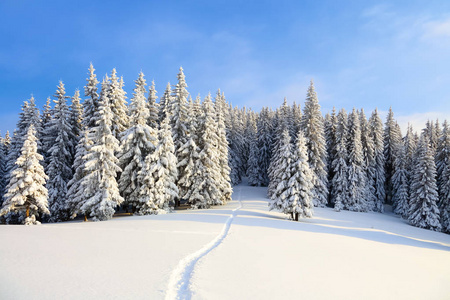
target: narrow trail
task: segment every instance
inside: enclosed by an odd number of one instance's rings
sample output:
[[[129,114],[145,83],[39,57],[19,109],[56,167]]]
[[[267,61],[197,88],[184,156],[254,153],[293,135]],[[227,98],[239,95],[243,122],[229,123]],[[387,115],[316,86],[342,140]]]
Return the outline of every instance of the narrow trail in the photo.
[[[237,186],[238,191],[236,200],[239,202],[239,206],[232,211],[232,213],[227,220],[220,234],[202,248],[180,260],[176,268],[172,272],[171,276],[170,276],[165,298],[167,300],[187,300],[191,299],[192,293],[190,289],[190,283],[194,269],[198,261],[209,253],[221,244],[228,234],[232,223],[238,211],[242,208],[241,195],[242,186]]]

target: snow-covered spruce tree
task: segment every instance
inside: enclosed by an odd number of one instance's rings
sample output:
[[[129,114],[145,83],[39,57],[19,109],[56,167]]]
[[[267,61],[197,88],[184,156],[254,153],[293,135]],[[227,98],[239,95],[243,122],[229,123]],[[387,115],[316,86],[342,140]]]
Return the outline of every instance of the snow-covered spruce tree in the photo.
[[[277,163],[274,167],[271,180],[273,180],[277,183],[274,187],[273,191],[270,196],[269,210],[283,210],[286,204],[287,198],[291,197],[292,188],[289,184],[292,174],[292,147],[291,140],[288,128],[284,128],[281,137],[279,145],[279,152],[278,156]]]
[[[110,102],[110,108],[112,115],[112,126],[111,130],[116,139],[119,140],[121,139],[121,135],[129,126],[129,121],[127,104],[126,99],[126,93],[123,89],[123,79],[117,77],[117,73],[115,67],[111,73],[110,82],[108,90],[108,98]],[[102,87],[103,89],[103,82]]]
[[[170,114],[170,103],[172,102],[171,89],[171,85],[168,81],[165,91],[163,95],[160,99],[159,106],[158,118],[160,123],[164,120],[167,114]]]
[[[271,154],[272,152],[270,163],[268,169],[269,184],[268,185],[268,197],[271,198],[275,192],[279,182],[280,177],[275,175],[277,168],[281,161],[281,143],[282,135],[285,129],[288,130],[285,123],[280,121],[281,120],[280,115],[280,110],[277,110],[276,115],[274,119],[273,126],[276,126],[274,131],[272,133],[272,137],[273,141],[272,143]]]
[[[314,87],[313,81],[311,81],[308,91],[301,123],[301,127],[304,129],[308,152],[308,160],[311,168],[315,176],[313,181],[314,183],[314,205],[322,207],[326,205],[328,201],[328,177],[326,164],[327,162],[327,156],[325,136],[322,116],[320,111],[320,107]]]
[[[109,83],[103,79],[101,97],[98,103],[98,110],[94,116],[96,126],[88,133],[88,138],[92,143],[84,157],[85,161],[84,173],[86,174],[81,180],[81,189],[84,191],[83,196],[80,200],[79,210],[77,213],[92,217],[94,221],[99,221],[111,219],[115,211],[115,208],[123,202],[123,198],[120,195],[116,179],[116,174],[122,170],[117,166],[118,160],[113,154],[119,150],[119,142],[112,133],[111,128],[113,116],[110,107],[110,102],[107,91]]]
[[[41,163],[44,167],[46,170],[49,162],[49,150],[52,144],[51,144],[53,139],[52,135],[47,136],[47,129],[49,128],[52,118],[53,111],[51,107],[51,99],[52,98],[48,97],[46,103],[43,108],[40,122],[41,124],[40,131],[39,135],[41,143],[41,150],[38,149],[38,152],[42,155],[44,159]]]
[[[260,169],[260,173],[258,185],[265,186],[269,185],[268,169],[270,164],[271,156],[272,139],[271,134],[271,120],[269,110],[268,108],[262,108],[257,124],[257,147],[258,151],[257,158],[257,163]]]
[[[202,189],[200,193],[204,202],[196,203],[189,203],[193,206],[199,208],[207,208],[211,205],[223,204],[220,185],[220,168],[218,164],[218,150],[217,145],[218,141],[217,130],[217,123],[215,119],[215,113],[210,94],[208,95],[203,102],[203,113],[200,128],[201,135],[199,139],[200,157],[200,165],[204,168],[199,170],[203,176]]]
[[[155,84],[153,80],[152,83],[149,89],[148,99],[147,101],[147,105],[149,113],[147,124],[152,128],[156,130],[158,129],[159,119],[159,115],[158,117],[159,111],[159,105],[156,101],[158,97],[156,95],[157,92],[155,88]]]
[[[299,130],[294,148],[293,155],[290,168],[292,176],[289,180],[288,185],[290,188],[286,196],[286,200],[284,201],[283,208],[284,213],[290,213],[292,218],[298,222],[299,217],[312,217],[313,213],[312,193],[313,183],[313,175],[310,169],[307,159],[307,152],[306,145],[302,130]]]
[[[176,182],[178,177],[177,164],[171,130],[168,117],[165,117],[158,132],[158,142],[154,152],[146,156],[144,168],[140,171],[139,180],[142,184],[139,200],[142,203],[139,209],[139,214],[143,215],[152,214],[165,213],[171,210],[169,204],[178,198],[178,189]]]
[[[258,163],[258,155],[259,153],[257,145],[257,140],[256,131],[253,136],[250,139],[250,153],[248,163],[247,175],[248,177],[248,184],[252,186],[262,186],[262,181],[261,174],[262,172],[259,164]]]
[[[67,185],[67,193],[66,210],[68,211],[70,218],[75,218],[77,214],[81,213],[81,207],[83,203],[84,197],[84,190],[81,184],[83,178],[88,174],[85,170],[85,156],[88,152],[88,150],[93,143],[88,139],[88,129],[86,128],[81,132],[81,137],[76,147],[76,151],[75,158],[73,166],[74,174],[72,178]],[[85,221],[87,221],[87,217],[85,214]]]
[[[36,215],[43,214],[49,214],[47,198],[47,190],[44,186],[47,178],[48,178],[44,172],[44,168],[38,163],[44,158],[37,151],[37,139],[35,136],[35,130],[33,125],[30,125],[24,142],[21,150],[21,154],[15,163],[16,167],[12,173],[4,198],[5,200],[1,210],[0,215],[4,215],[10,212],[26,211],[26,218],[24,223],[28,225],[40,223],[36,219]]]
[[[348,153],[347,149],[348,133],[348,125],[347,114],[345,110],[341,109],[337,116],[337,124],[335,139],[336,137],[335,146],[335,156],[332,163],[333,173],[331,188],[331,201],[334,205],[335,212],[344,209],[344,202],[346,201],[348,185]]]
[[[366,212],[368,208],[366,197],[366,188],[367,178],[365,168],[361,138],[360,122],[358,114],[354,108],[349,117],[348,124],[348,142],[347,146],[348,152],[348,183],[347,198],[344,202],[344,208],[351,211]]]
[[[410,174],[412,173],[413,165],[413,160],[414,154],[416,151],[416,141],[412,126],[408,123],[407,132],[403,140],[404,145],[405,149],[405,167],[407,172],[408,178],[408,182],[410,182]]]
[[[143,183],[139,180],[138,175],[144,167],[146,157],[155,149],[157,140],[157,131],[148,125],[149,112],[145,97],[146,84],[144,75],[141,71],[138,78],[135,82],[136,86],[131,101],[129,108],[130,118],[130,128],[123,132],[121,142],[120,150],[118,154],[119,166],[122,170],[118,184],[120,192],[123,197],[125,202],[133,207],[133,211],[139,208],[142,203],[140,201],[140,193]]]
[[[397,157],[397,151],[401,145],[402,139],[400,129],[397,123],[395,122],[393,113],[392,108],[390,108],[385,125],[384,136],[384,145],[385,167],[385,175],[386,179],[385,186],[386,198],[386,202],[392,204],[393,186],[392,181],[392,177],[395,171],[395,160]]]
[[[83,108],[84,106],[83,122],[86,128],[90,129],[96,126],[95,122],[96,118],[95,116],[97,109],[98,111],[98,106],[99,96],[97,92],[98,90],[97,86],[99,83],[96,76],[94,72],[95,70],[91,62],[89,69],[89,77],[86,79],[87,83],[84,89],[86,97],[89,97],[84,101]]]
[[[237,185],[242,181],[243,169],[244,162],[243,161],[243,152],[244,138],[242,134],[242,127],[239,118],[239,110],[231,108],[230,111],[231,125],[231,129],[229,135],[229,159],[230,175],[231,185]]]
[[[8,177],[6,172],[7,170],[6,166],[7,158],[8,147],[4,138],[0,136],[0,208],[3,202],[3,197],[7,183],[7,177]]]
[[[436,169],[432,150],[429,143],[427,134],[423,134],[419,142],[417,149],[417,158],[412,178],[411,187],[409,217],[409,222],[414,226],[437,231],[441,231],[441,225],[439,220],[440,214],[437,204],[438,198],[438,192],[436,182]]]
[[[327,114],[324,122],[324,126],[327,149],[327,158],[328,180],[328,188],[330,192],[328,199],[328,204],[332,206],[331,195],[331,187],[333,176],[334,178],[334,173],[332,165],[334,160],[336,156],[336,133],[338,122],[335,108],[333,107],[331,115]]]
[[[59,222],[69,219],[69,214],[66,203],[67,184],[72,178],[73,174],[72,169],[73,161],[72,150],[75,146],[71,143],[74,141],[72,128],[70,122],[70,117],[69,108],[67,104],[67,100],[68,96],[65,95],[65,90],[64,85],[61,80],[54,96],[56,97],[54,111],[54,118],[49,125],[48,130],[49,134],[54,134],[54,141],[49,151],[49,162],[47,174],[49,178],[46,186],[48,190],[48,198],[50,210],[52,213],[49,222]]]
[[[182,161],[178,161],[178,166],[183,166],[185,171],[183,175],[179,177],[178,181],[179,195],[180,199],[185,199],[189,201],[188,199],[192,189],[194,189],[193,182],[194,176],[198,176],[198,174],[195,174],[195,169],[196,163],[199,158],[199,149],[197,145],[198,141],[198,115],[200,107],[200,101],[199,96],[196,101],[195,105],[190,96],[189,98],[188,120],[187,125],[188,131],[187,138],[187,142],[182,146],[180,150],[183,154],[184,159]]]
[[[293,125],[296,132],[300,131],[298,130],[303,130],[301,127],[301,121],[302,117],[301,106],[300,104],[297,105],[294,100],[294,102],[292,107],[293,121]]]
[[[406,156],[405,147],[401,147],[398,151],[398,158],[395,162],[395,171],[392,178],[393,186],[393,193],[394,213],[399,215],[406,219],[408,218],[409,204],[409,196],[408,171],[406,167]]]
[[[224,112],[227,108],[226,105],[225,100],[222,96],[220,90],[218,90],[214,105],[215,110],[216,114],[216,119],[217,123],[216,132],[218,138],[217,143],[217,157],[220,176],[220,191],[221,197],[220,202],[225,203],[231,200],[232,188],[230,182],[230,168],[228,164],[228,160],[229,156],[228,149],[229,147],[226,135],[226,130],[224,118]]]
[[[78,88],[72,98],[72,102],[70,108],[69,122],[72,129],[72,142],[73,148],[71,149],[73,158],[75,157],[76,147],[81,137],[83,129],[83,107],[80,101],[80,93]]]
[[[363,108],[360,112],[361,136],[361,140],[363,152],[365,170],[367,180],[365,190],[366,188],[366,195],[367,209],[370,211],[374,211],[376,206],[377,198],[375,188],[375,175],[376,163],[374,146],[374,142],[370,134],[370,129],[368,121],[366,117]]]
[[[369,134],[373,141],[374,145],[374,153],[375,165],[373,171],[376,200],[374,210],[377,212],[384,212],[385,190],[385,168],[384,170],[385,162],[384,150],[383,133],[383,126],[381,118],[379,116],[377,109],[375,109],[372,114],[369,120]]]
[[[169,116],[169,122],[172,132],[172,137],[175,149],[175,154],[178,162],[184,161],[188,155],[182,149],[183,145],[188,141],[188,130],[187,126],[188,120],[188,91],[186,90],[187,86],[182,68],[181,67],[177,76],[178,82],[173,91],[169,105],[169,107],[166,107],[166,112]],[[181,164],[178,168],[178,176],[184,176],[185,170],[184,171],[185,166]]]
[[[438,204],[441,214],[441,220],[442,228],[444,232],[450,233],[450,129],[448,124],[445,119],[444,123],[437,154],[436,156],[437,172],[437,179],[439,195],[439,200]]]

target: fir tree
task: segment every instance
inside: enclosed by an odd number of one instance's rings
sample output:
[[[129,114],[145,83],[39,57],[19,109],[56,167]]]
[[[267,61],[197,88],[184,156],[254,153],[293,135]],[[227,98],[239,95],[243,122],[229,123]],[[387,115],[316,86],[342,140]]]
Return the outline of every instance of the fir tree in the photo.
[[[80,200],[78,213],[91,216],[94,221],[98,221],[111,219],[115,211],[114,209],[124,201],[120,195],[116,179],[117,173],[121,171],[117,164],[118,160],[113,154],[119,150],[119,142],[112,133],[111,129],[113,117],[110,107],[109,93],[105,92],[108,88],[108,83],[105,79],[102,83],[102,93],[98,106],[98,110],[95,115],[95,122],[96,126],[89,132],[88,139],[92,141],[92,146],[90,146],[85,157],[85,164],[84,173],[86,174],[81,181],[81,187],[84,191],[83,198]]]
[[[433,156],[433,152],[429,144],[427,135],[422,135],[417,148],[417,158],[412,178],[411,187],[409,218],[410,223],[415,226],[436,231],[441,231],[441,225],[439,221],[439,210],[437,206],[438,196],[436,181],[436,170]]]
[[[315,176],[313,181],[314,183],[314,205],[323,207],[328,203],[328,198],[327,165],[326,167],[327,157],[326,146],[324,129],[322,117],[320,110],[320,107],[312,80],[307,94],[301,125],[305,132],[305,138],[307,142],[308,156],[308,160],[311,168]]]
[[[257,147],[258,151],[257,158],[257,163],[260,169],[260,176],[259,185],[263,186],[267,186],[269,184],[268,169],[270,164],[271,156],[271,147],[272,142],[271,133],[272,129],[270,116],[268,108],[263,108],[258,119],[257,126]]]
[[[313,177],[307,159],[307,151],[303,133],[300,129],[297,136],[293,155],[290,168],[292,175],[288,182],[289,189],[287,193],[285,201],[283,204],[283,211],[286,213],[291,213],[291,217],[297,221],[298,221],[299,217],[312,217],[313,212],[312,193],[313,183],[312,181]]]
[[[170,115],[170,104],[172,101],[171,90],[171,86],[170,82],[168,82],[164,93],[160,100],[159,105],[159,121],[162,122],[169,113]]]
[[[47,198],[47,190],[44,185],[47,178],[43,168],[39,162],[44,158],[37,151],[37,139],[35,136],[35,130],[33,125],[30,125],[24,142],[21,150],[21,154],[15,163],[16,167],[12,173],[11,178],[8,185],[0,215],[4,215],[10,212],[19,211],[25,211],[26,215],[25,224],[39,224],[34,217],[40,213],[45,214],[49,214]]]
[[[443,128],[437,153],[436,157],[437,171],[437,179],[439,195],[439,200],[438,204],[441,212],[441,222],[443,231],[450,234],[450,130],[447,121],[444,121]]]
[[[384,148],[383,133],[383,126],[381,118],[379,116],[377,109],[375,109],[371,116],[369,120],[369,127],[370,129],[369,134],[373,141],[374,147],[374,153],[375,165],[373,171],[374,180],[374,184],[376,199],[374,210],[378,212],[384,212],[385,190],[385,181],[386,181],[384,168],[385,164]]]
[[[375,175],[376,169],[375,148],[374,141],[370,134],[370,127],[368,121],[366,117],[363,109],[362,108],[360,113],[361,133],[361,141],[362,145],[364,162],[364,166],[366,171],[366,176],[367,180],[366,185],[366,194],[367,210],[371,211],[375,210],[377,199],[375,187]]]
[[[69,119],[72,130],[72,143],[73,147],[71,150],[72,156],[74,159],[76,150],[75,148],[78,143],[82,133],[83,129],[83,107],[80,102],[80,93],[78,88],[72,98],[72,102],[70,108],[70,114]]]
[[[156,214],[170,211],[169,203],[173,202],[178,196],[178,189],[176,182],[178,176],[177,171],[177,162],[175,154],[175,150],[172,138],[172,132],[170,127],[168,117],[162,122],[161,127],[158,133],[158,142],[155,151],[147,156],[145,160],[145,167],[140,171],[139,180],[142,184],[139,200],[142,204],[139,210],[139,214]]]
[[[331,198],[332,180],[334,176],[334,173],[332,165],[334,160],[336,156],[336,133],[338,122],[334,106],[331,115],[327,114],[328,117],[325,118],[324,127],[326,140],[327,150],[327,158],[328,180],[328,188],[330,192],[329,195],[329,205],[333,204],[332,203]]]
[[[41,131],[39,134],[41,142],[41,151],[38,150],[44,159],[41,163],[46,170],[48,165],[50,156],[49,155],[49,150],[52,146],[53,136],[51,135],[47,136],[47,131],[50,126],[51,121],[53,112],[51,106],[51,99],[52,98],[48,97],[45,105],[44,106],[40,121],[41,125],[40,129]]]
[[[149,112],[144,93],[146,83],[142,71],[135,82],[136,84],[129,108],[130,116],[130,127],[123,133],[122,137],[120,150],[118,155],[119,161],[119,166],[123,171],[118,182],[120,192],[126,203],[136,207],[140,206],[140,192],[142,188],[142,182],[139,180],[138,175],[144,167],[146,157],[155,149],[157,140],[157,131],[148,125]]]
[[[54,134],[54,141],[49,151],[49,163],[47,173],[49,177],[47,184],[49,198],[48,198],[50,209],[52,213],[51,217],[49,221],[56,222],[67,220],[69,217],[66,204],[67,184],[73,176],[72,170],[73,158],[72,150],[74,146],[72,143],[74,139],[73,132],[70,122],[69,108],[67,104],[67,100],[68,96],[65,95],[65,90],[64,85],[61,80],[54,96],[58,99],[55,100],[54,117],[49,125],[48,132],[49,136]]]

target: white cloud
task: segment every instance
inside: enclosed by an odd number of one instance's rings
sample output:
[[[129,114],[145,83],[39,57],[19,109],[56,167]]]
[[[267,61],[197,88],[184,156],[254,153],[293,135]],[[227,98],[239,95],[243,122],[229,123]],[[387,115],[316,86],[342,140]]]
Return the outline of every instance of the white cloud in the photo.
[[[408,115],[401,115],[395,116],[395,118],[399,124],[402,130],[402,134],[405,134],[408,124],[411,124],[414,130],[420,133],[423,128],[428,120],[432,121],[436,121],[438,119],[441,124],[446,120],[450,121],[450,112],[423,112],[421,113],[416,113]]]

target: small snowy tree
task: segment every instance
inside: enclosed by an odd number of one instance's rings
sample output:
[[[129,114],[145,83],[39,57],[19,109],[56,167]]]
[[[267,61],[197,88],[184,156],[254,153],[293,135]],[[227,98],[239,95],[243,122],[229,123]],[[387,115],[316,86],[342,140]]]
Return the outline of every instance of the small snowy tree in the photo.
[[[79,213],[91,216],[94,221],[99,221],[111,219],[115,211],[115,207],[123,202],[123,198],[120,195],[116,179],[117,173],[121,171],[117,164],[118,160],[113,154],[119,150],[119,142],[112,133],[111,128],[113,116],[110,107],[110,102],[106,90],[108,87],[108,83],[105,79],[102,84],[102,95],[98,104],[98,110],[95,116],[95,122],[96,126],[89,132],[88,137],[92,144],[84,157],[85,161],[84,173],[86,174],[81,181],[81,187],[84,191],[83,197],[80,201]]]
[[[147,124],[152,128],[156,130],[158,129],[159,120],[158,116],[159,110],[159,105],[156,101],[158,97],[156,95],[157,92],[155,88],[155,84],[153,80],[149,90],[148,99],[147,105],[149,113]]]
[[[312,217],[313,213],[312,193],[313,183],[313,175],[309,167],[307,153],[306,144],[301,129],[298,133],[292,159],[291,164],[291,171],[292,175],[288,182],[289,190],[284,203],[283,204],[283,211],[286,213],[290,213],[292,218],[298,222],[299,217]]]
[[[148,154],[155,150],[157,138],[157,131],[148,125],[149,112],[145,97],[145,82],[144,75],[141,71],[138,78],[135,82],[136,85],[129,109],[130,113],[130,127],[123,133],[122,137],[120,150],[118,155],[119,161],[119,166],[123,171],[118,182],[120,192],[126,202],[134,207],[138,207],[140,203],[140,192],[142,188],[142,182],[139,182],[138,175],[145,165],[144,161]]]
[[[393,193],[394,212],[399,215],[406,219],[408,217],[409,203],[409,189],[408,180],[409,176],[406,167],[406,156],[405,147],[400,147],[398,154],[398,159],[396,160],[395,171],[392,179],[393,183],[393,187],[394,195]]]
[[[88,130],[96,126],[95,121],[96,120],[95,115],[98,108],[99,94],[98,96],[97,90],[98,90],[97,86],[99,83],[96,76],[94,72],[95,70],[91,62],[89,69],[89,78],[86,79],[87,83],[84,89],[86,98],[88,97],[85,101],[83,106],[84,108],[83,120],[84,124]]]
[[[75,158],[76,146],[78,143],[82,133],[83,129],[83,107],[80,102],[80,93],[78,88],[72,98],[72,102],[70,108],[70,113],[69,117],[70,125],[72,129],[72,141],[71,143],[73,148],[71,149],[72,157]]]
[[[10,181],[7,187],[7,191],[0,215],[4,215],[9,212],[14,211],[25,211],[26,215],[25,224],[40,224],[34,217],[40,213],[45,214],[49,214],[47,198],[47,190],[44,185],[47,178],[43,168],[39,162],[44,158],[37,151],[37,139],[35,136],[35,130],[33,125],[30,125],[23,146],[21,150],[21,154],[15,163],[17,168],[12,172]]]
[[[178,189],[176,182],[178,176],[177,171],[177,161],[174,152],[175,150],[172,138],[172,132],[170,127],[168,117],[162,122],[161,127],[158,133],[158,143],[154,152],[148,155],[145,160],[145,166],[140,172],[138,181],[142,182],[142,187],[140,191],[139,202],[142,203],[139,209],[139,214],[155,214],[169,212],[170,210],[169,203],[173,202],[178,196]]]
[[[320,111],[320,107],[314,85],[312,80],[308,90],[301,123],[301,127],[304,129],[308,152],[308,160],[311,168],[315,176],[313,180],[314,184],[314,205],[324,207],[328,201],[328,189],[327,156],[325,136],[322,116]]]
[[[428,137],[423,134],[418,144],[416,156],[417,158],[415,165],[414,172],[412,177],[411,188],[409,216],[409,221],[412,225],[436,231],[441,231],[441,225],[439,220],[440,214],[439,210],[437,206],[438,196],[436,181],[436,170],[433,156],[433,152],[429,144]]]

